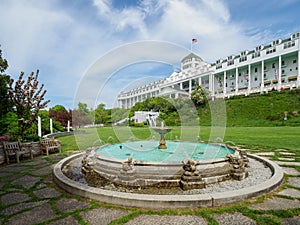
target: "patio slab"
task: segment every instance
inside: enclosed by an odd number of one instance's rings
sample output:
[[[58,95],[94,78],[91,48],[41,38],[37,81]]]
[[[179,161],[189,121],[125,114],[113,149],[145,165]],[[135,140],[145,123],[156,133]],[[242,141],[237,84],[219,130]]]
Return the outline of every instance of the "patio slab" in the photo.
[[[207,223],[203,218],[196,216],[189,215],[181,216],[168,216],[150,215],[143,215],[133,219],[126,223],[126,225],[147,225],[160,224],[185,225],[206,225]]]
[[[243,224],[252,225],[256,225],[257,223],[251,219],[247,217],[242,214],[237,212],[238,213],[228,214],[230,213],[220,214],[214,214],[213,217],[217,220],[219,224],[226,225],[239,225]]]
[[[23,202],[29,200],[30,198],[28,194],[15,192],[13,193],[9,193],[1,197],[1,202],[6,205],[10,205],[11,204]]]
[[[128,212],[123,210],[111,209],[102,208],[98,208],[85,212],[81,212],[80,215],[83,219],[92,225],[107,224],[111,222],[111,221],[119,218],[124,216],[129,213]]]
[[[296,198],[300,198],[300,191],[295,189],[289,188],[288,188],[278,193],[278,194],[291,197]]]
[[[300,177],[289,177],[288,181],[288,185],[289,184],[294,187],[300,188]]]
[[[296,176],[300,175],[300,172],[294,168],[288,167],[282,167],[282,168],[284,172],[285,173],[289,175]]]
[[[29,211],[24,212],[16,215],[10,218],[7,224],[8,225],[14,225],[33,224],[40,223],[56,217],[57,216],[52,209],[50,203],[49,205],[48,203],[33,209]]]
[[[300,202],[296,200],[292,200],[281,198],[272,198],[274,199],[269,199],[261,203],[251,205],[248,207],[252,209],[271,210],[284,210],[289,209],[300,208]]]

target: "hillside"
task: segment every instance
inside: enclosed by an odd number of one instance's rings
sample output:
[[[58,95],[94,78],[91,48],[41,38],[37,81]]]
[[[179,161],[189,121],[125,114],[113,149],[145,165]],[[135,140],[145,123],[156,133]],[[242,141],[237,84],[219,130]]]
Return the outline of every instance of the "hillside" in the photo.
[[[262,95],[240,96],[236,96],[230,99],[225,100],[226,104],[227,118],[227,126],[300,126],[300,116],[297,114],[300,113],[300,90],[293,90],[291,91],[275,92],[271,92],[267,94]],[[210,104],[198,109],[199,112],[200,122],[201,125],[210,125],[210,108],[214,107],[218,100],[215,102],[211,102]],[[288,112],[287,116],[287,120],[284,120],[284,112]]]

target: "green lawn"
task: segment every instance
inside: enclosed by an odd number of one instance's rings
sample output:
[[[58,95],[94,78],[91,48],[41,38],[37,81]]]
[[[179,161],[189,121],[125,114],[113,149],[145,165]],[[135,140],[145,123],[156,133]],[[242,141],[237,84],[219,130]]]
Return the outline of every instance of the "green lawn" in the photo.
[[[225,136],[223,142],[229,143],[232,145],[242,145],[248,148],[265,150],[284,149],[295,151],[300,149],[300,127],[228,127],[225,132]],[[67,136],[58,138],[61,142],[63,151],[72,150],[77,150],[78,148],[82,150],[92,146],[97,146],[108,143],[116,143],[122,141],[133,141],[143,139],[143,140],[152,139],[159,140],[159,136],[148,128],[122,127],[101,127],[96,129],[87,129],[85,134],[76,135],[76,141],[74,136]],[[200,136],[201,140],[206,141],[210,140],[211,128],[209,127],[200,127],[200,134],[199,131],[199,127],[173,127],[172,132],[166,135],[166,139],[176,139],[190,141],[197,141]],[[216,132],[222,136],[222,130],[217,127]],[[216,140],[220,141],[220,137]]]

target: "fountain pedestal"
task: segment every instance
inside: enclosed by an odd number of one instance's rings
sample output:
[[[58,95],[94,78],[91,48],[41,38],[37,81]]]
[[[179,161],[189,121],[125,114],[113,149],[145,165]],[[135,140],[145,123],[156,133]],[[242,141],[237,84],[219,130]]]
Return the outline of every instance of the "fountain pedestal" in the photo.
[[[165,128],[163,127],[161,128],[156,127],[152,128],[154,131],[160,134],[160,140],[158,148],[161,149],[167,149],[165,138],[165,134],[171,131],[173,129],[169,128]]]

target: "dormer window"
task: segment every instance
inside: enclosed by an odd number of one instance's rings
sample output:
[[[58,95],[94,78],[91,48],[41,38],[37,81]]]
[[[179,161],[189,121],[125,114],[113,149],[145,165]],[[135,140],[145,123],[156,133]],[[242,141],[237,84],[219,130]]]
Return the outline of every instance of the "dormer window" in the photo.
[[[273,46],[281,44],[282,40],[280,39],[276,39],[278,40],[272,41],[272,44],[271,45]]]
[[[298,39],[300,36],[300,32],[298,32],[291,35],[291,40]]]
[[[259,45],[261,46],[257,46],[255,49],[256,52],[260,51],[264,49],[264,45]]]

